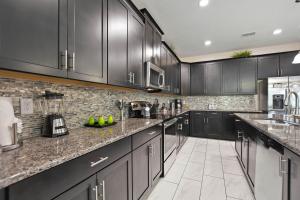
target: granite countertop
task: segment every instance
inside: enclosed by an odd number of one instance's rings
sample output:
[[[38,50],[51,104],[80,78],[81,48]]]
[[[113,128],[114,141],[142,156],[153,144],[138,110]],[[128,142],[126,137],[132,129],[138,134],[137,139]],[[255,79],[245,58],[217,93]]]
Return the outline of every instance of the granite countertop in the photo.
[[[243,113],[235,113],[235,115],[249,124],[256,128],[263,133],[281,144],[288,149],[292,151],[300,156],[300,126],[288,125],[268,124],[262,124],[254,120],[262,120],[267,119],[272,117],[271,115],[265,114]]]
[[[0,176],[0,189],[5,187],[41,172],[83,155],[109,144],[139,132],[162,122],[162,119],[127,119],[124,121],[119,123],[114,126],[101,129],[89,128],[81,128],[70,130],[70,134],[68,135],[57,138],[51,138],[37,137],[32,139],[26,140],[21,148],[8,152],[3,152],[0,156],[0,167],[1,171]]]

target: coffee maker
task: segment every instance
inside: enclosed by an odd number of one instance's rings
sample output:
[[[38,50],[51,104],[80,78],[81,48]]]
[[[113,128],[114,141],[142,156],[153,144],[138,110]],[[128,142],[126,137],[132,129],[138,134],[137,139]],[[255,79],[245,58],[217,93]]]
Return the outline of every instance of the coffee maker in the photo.
[[[63,116],[64,109],[63,98],[64,94],[51,92],[46,90],[44,95],[42,95],[42,99],[40,102],[40,106],[44,116],[44,123],[42,129],[42,136],[47,137],[56,137],[68,134],[69,133],[64,119]]]

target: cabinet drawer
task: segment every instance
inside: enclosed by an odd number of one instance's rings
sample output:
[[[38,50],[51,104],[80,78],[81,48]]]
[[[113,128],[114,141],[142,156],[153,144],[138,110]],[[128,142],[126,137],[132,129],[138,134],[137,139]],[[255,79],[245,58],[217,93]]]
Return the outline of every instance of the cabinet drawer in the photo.
[[[138,133],[132,136],[132,146],[133,150],[147,142],[158,135],[162,133],[162,127],[161,125],[157,125],[155,126],[154,126]]]
[[[101,148],[75,159],[36,175],[24,180],[9,187],[9,199],[12,200],[47,200],[52,199],[92,175],[99,171],[113,162],[127,154],[131,151],[131,136],[114,143]]]

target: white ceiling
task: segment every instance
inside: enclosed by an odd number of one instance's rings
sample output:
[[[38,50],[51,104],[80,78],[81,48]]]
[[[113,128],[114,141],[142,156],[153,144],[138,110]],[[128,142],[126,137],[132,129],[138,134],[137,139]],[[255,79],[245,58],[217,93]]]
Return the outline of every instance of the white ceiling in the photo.
[[[210,0],[210,4],[206,7],[202,8],[199,7],[199,0],[132,0],[138,8],[147,8],[153,17],[161,27],[165,33],[164,40],[174,48],[177,55],[181,58],[242,49],[296,42],[300,42],[300,3],[295,4],[295,0]],[[273,30],[280,27],[283,31],[281,35],[273,36]],[[241,37],[241,33],[256,32],[256,35],[251,37]],[[212,45],[208,47],[204,46],[204,40],[212,40]]]

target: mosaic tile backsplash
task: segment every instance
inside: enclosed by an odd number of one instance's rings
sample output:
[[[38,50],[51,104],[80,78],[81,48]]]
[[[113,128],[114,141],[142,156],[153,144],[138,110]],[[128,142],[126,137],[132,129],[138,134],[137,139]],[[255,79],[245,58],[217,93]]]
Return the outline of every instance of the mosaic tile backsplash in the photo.
[[[36,81],[23,80],[19,79],[3,78],[0,77],[0,96],[8,97],[12,97],[16,116],[17,117],[22,119],[24,126],[22,138],[25,139],[40,135],[42,125],[43,121],[42,112],[39,105],[39,100],[37,97],[41,95],[46,89],[55,92],[64,93],[65,118],[69,129],[77,128],[82,126],[90,116],[98,116],[102,115],[106,117],[111,114],[117,119],[119,119],[119,110],[115,104],[117,100],[123,99],[127,102],[135,100],[144,100],[152,102],[157,98],[160,103],[167,103],[168,100],[176,98],[176,96],[172,96],[156,94],[150,94],[143,91],[131,91],[103,89],[98,88],[58,84]],[[191,109],[207,109],[208,102],[213,103],[217,109],[252,110],[256,110],[256,97],[252,95],[253,96],[226,96],[208,97],[204,96],[194,97],[181,97],[185,102],[187,107]],[[21,115],[20,108],[20,98],[32,98],[34,102],[34,114],[30,115]]]

